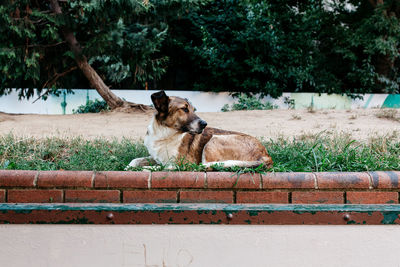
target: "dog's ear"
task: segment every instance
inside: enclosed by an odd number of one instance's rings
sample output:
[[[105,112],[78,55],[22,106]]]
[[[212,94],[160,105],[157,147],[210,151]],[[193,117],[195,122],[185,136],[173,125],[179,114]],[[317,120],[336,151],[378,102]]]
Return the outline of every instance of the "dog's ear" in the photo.
[[[160,91],[151,95],[152,103],[153,101],[154,106],[159,113],[166,113],[168,112],[169,98],[165,93],[164,91]]]

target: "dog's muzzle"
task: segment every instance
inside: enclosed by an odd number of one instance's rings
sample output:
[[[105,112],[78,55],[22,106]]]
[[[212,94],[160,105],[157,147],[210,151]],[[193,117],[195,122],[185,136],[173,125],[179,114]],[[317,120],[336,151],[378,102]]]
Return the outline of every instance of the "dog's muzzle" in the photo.
[[[189,133],[194,134],[201,134],[206,126],[207,126],[207,124],[204,120],[198,119],[200,120],[196,120],[191,123],[188,130],[189,130]]]
[[[205,120],[200,120],[199,122],[199,126],[202,131],[207,125],[207,122],[203,121]]]

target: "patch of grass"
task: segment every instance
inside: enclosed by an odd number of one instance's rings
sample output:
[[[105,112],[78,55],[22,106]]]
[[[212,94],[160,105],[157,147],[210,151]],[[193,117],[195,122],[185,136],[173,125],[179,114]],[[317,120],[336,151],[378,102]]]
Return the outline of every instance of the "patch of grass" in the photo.
[[[381,109],[374,115],[378,118],[381,118],[395,121],[399,121],[400,123],[400,115],[397,109]]]
[[[365,142],[359,142],[346,135],[336,136],[331,136],[322,133],[318,135],[305,135],[294,139],[283,138],[262,141],[269,152],[274,162],[274,166],[271,170],[261,166],[254,168],[224,168],[219,165],[212,166],[215,171],[229,171],[237,173],[261,173],[269,171],[282,172],[340,171],[400,170],[400,141],[397,135],[385,136],[376,136]],[[0,136],[0,169],[49,170],[87,170],[106,171],[110,170],[123,171],[133,158],[149,156],[142,142],[137,142],[127,139],[110,141],[102,139],[88,141],[81,138],[62,139],[58,138],[37,139],[31,138],[22,139],[8,134],[8,136]],[[182,160],[173,165],[173,171],[205,171],[205,166],[192,163]],[[153,166],[150,170],[155,171],[165,170],[167,166]],[[130,170],[143,170],[143,168],[136,168]]]
[[[64,139],[56,138],[37,139],[31,138],[21,139],[11,135],[0,136],[0,169],[48,170],[95,170],[99,171],[112,170],[123,170],[133,158],[147,156],[148,152],[142,143],[124,139],[120,141],[116,140],[110,141],[103,139],[99,139],[90,141],[79,138]]]
[[[375,137],[366,142],[359,142],[346,135],[337,136],[315,135],[309,135],[290,140],[283,138],[273,141],[268,141],[264,142],[274,162],[274,166],[272,170],[278,172],[286,172],[291,171],[295,172],[328,171],[360,171],[383,170],[400,170],[400,143],[399,139],[396,135]]]

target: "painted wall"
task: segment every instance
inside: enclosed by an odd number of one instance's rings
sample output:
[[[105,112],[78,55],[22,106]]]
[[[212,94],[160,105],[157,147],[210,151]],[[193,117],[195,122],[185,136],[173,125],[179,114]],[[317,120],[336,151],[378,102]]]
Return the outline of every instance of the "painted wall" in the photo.
[[[288,105],[285,103],[285,99],[294,99],[294,109],[304,109],[311,106],[316,109],[344,109],[367,108],[400,108],[400,95],[376,94],[368,94],[364,95],[363,99],[352,99],[346,96],[308,93],[284,93],[280,98],[274,99],[266,96],[263,100],[272,102],[280,108],[287,109]],[[71,114],[73,110],[86,103],[87,99],[93,100],[101,98],[95,90],[78,89],[72,94],[62,94],[58,97],[54,96],[50,96],[47,101],[38,101],[33,104],[33,100],[25,100],[19,101],[18,96],[16,92],[0,97],[0,111],[10,113],[60,114],[63,114],[62,102],[66,102],[65,111],[66,114]],[[227,93],[216,93],[193,91],[166,91],[168,95],[179,96],[187,98],[192,102],[199,112],[218,112],[226,104],[230,105],[236,101]],[[113,90],[114,93],[120,97],[132,102],[151,105],[150,95],[157,91],[147,90]]]
[[[67,267],[94,266],[98,267],[121,266],[128,267],[141,266],[145,267],[170,266],[233,266],[237,267],[260,266],[308,266],[324,267],[335,266],[400,266],[400,260],[400,228],[396,226],[263,226],[191,225],[178,226],[170,225],[107,225],[0,225],[0,266],[24,267],[28,266],[35,267]]]

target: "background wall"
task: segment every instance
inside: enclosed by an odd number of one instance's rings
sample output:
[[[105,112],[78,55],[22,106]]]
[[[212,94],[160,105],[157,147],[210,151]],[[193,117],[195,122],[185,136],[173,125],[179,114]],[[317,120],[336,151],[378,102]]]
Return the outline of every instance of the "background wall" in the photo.
[[[155,267],[161,266],[281,266],[400,266],[400,251],[400,228],[396,226],[263,226],[191,225],[178,226],[170,225],[117,225],[113,226],[93,225],[0,225],[0,266],[26,267],[62,266],[95,266],[99,267],[120,266],[132,267],[137,266]]]
[[[332,94],[298,93],[284,93],[280,98],[275,99],[265,96],[264,101],[272,102],[280,108],[287,109],[289,105],[285,104],[285,99],[294,99],[294,109],[304,109],[312,106],[316,109],[344,109],[367,108],[400,108],[400,95],[376,94],[368,94],[364,95],[363,99],[352,99],[349,97],[336,94]],[[60,114],[64,113],[61,103],[65,101],[66,105],[65,114],[71,114],[74,109],[81,105],[85,104],[88,99],[92,100],[101,98],[95,90],[79,89],[75,89],[73,94],[62,94],[58,97],[54,96],[50,96],[47,101],[38,101],[33,104],[33,100],[18,100],[18,96],[16,92],[0,97],[0,111],[10,113]],[[192,102],[199,112],[218,112],[226,104],[232,104],[236,100],[227,93],[218,93],[194,91],[165,91],[168,95],[188,98]],[[120,97],[132,102],[150,105],[151,103],[150,95],[157,91],[149,90],[113,90],[114,93]]]

